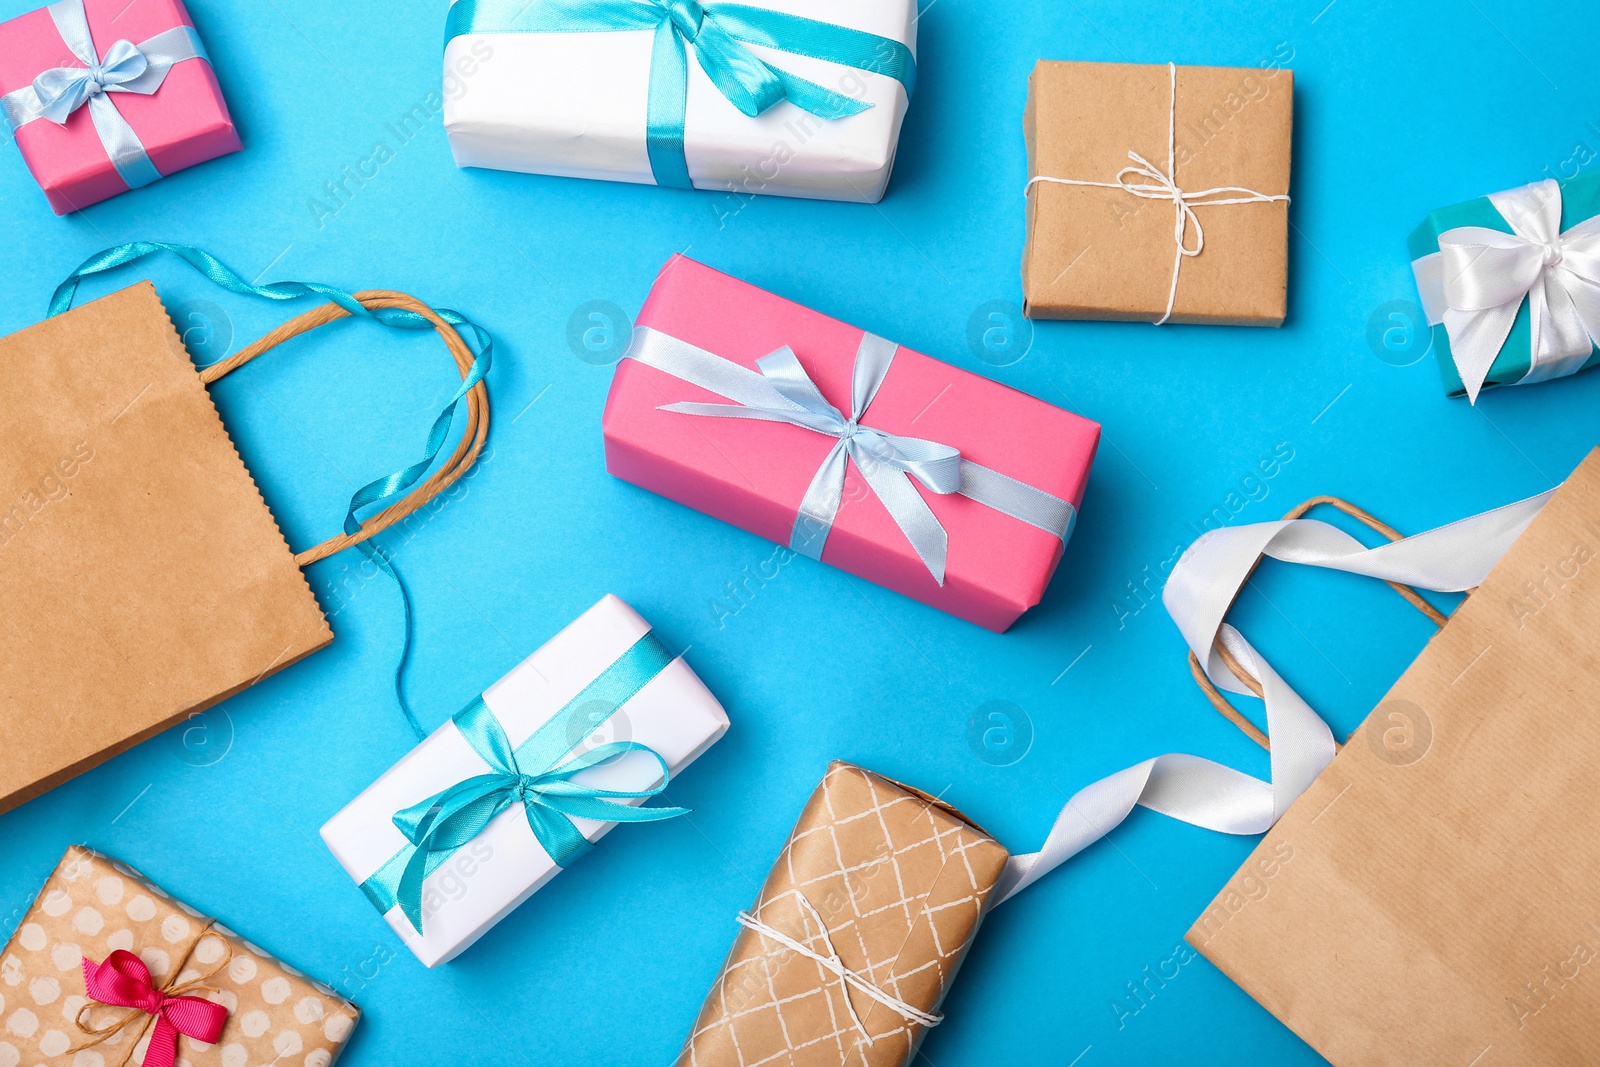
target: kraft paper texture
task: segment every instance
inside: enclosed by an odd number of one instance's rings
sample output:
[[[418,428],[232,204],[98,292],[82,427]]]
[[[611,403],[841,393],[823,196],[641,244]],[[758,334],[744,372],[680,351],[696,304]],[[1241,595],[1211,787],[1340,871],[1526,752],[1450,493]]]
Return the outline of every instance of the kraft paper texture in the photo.
[[[230,440],[152,285],[142,282],[0,340],[0,540],[0,811],[8,810],[328,644],[331,633],[282,535]]]
[[[1582,1064],[1600,1061],[1600,901],[1600,715],[1600,456],[1599,450],[1585,460],[1274,829],[1187,934],[1190,942],[1315,1049],[1339,1067],[1387,1064]]]
[[[1040,183],[1028,195],[1023,275],[1024,307],[1029,317],[1155,321],[1165,312],[1173,272],[1175,208],[1170,200],[1144,199],[1119,189]],[[1031,75],[1024,123],[1030,176],[1043,175],[1085,181],[1114,182],[1134,150],[1159,169],[1167,171],[1172,85],[1167,65],[1040,61]],[[1294,75],[1288,70],[1178,66],[1173,181],[1186,192],[1233,185],[1268,195],[1289,194]],[[1278,326],[1286,316],[1287,203],[1273,202],[1194,208],[1204,230],[1204,251],[1183,260],[1171,322]]]
[[[843,965],[899,999],[924,1011],[936,1011],[986,910],[992,890],[1008,858],[1007,850],[956,812],[928,796],[848,763],[835,762],[805,807],[750,914],[823,955],[828,953],[814,922],[795,899],[802,893],[827,925],[828,936]],[[741,926],[738,936],[677,1062],[679,1067],[824,1067],[898,1067],[911,1061],[924,1028],[854,989],[810,959]],[[868,1046],[844,1007],[846,995],[874,1042]]]
[[[156,984],[166,989],[200,979],[213,991],[195,994],[225,1006],[230,1013],[219,1041],[211,1046],[180,1035],[177,1062],[192,1067],[240,1067],[267,1063],[327,1067],[337,1060],[360,1015],[358,1009],[328,987],[310,979],[147,882],[135,870],[78,845],[67,852],[0,956],[0,997],[4,1001],[5,1025],[0,1031],[0,1063],[43,1063],[96,1067],[142,1063],[154,1017],[145,1014],[106,1041],[92,1045],[75,1021],[86,1002],[82,958],[101,962],[118,948],[140,955]],[[94,1007],[84,1021],[89,1029],[109,1025],[133,1009]]]

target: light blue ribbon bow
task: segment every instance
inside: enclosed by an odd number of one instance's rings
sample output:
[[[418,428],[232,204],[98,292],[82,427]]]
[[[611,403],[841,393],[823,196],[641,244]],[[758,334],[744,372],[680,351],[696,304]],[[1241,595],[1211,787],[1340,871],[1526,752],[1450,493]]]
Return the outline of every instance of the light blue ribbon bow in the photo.
[[[913,478],[939,495],[959,494],[1066,540],[1076,519],[1072,503],[966,459],[953,446],[896,434],[860,424],[887,375],[899,346],[867,332],[860,341],[852,371],[852,413],[848,418],[824,397],[788,345],[758,359],[756,372],[651,327],[636,327],[626,356],[733,400],[734,404],[684,402],[664,405],[661,410],[698,416],[751,419],[795,425],[837,439],[804,493],[791,533],[790,548],[819,561],[843,499],[847,459],[855,464],[938,584],[944,584],[948,552],[948,534],[909,479]]]
[[[770,48],[889,76],[901,82],[909,98],[915,83],[915,60],[905,43],[862,31],[789,14],[736,3],[700,3],[695,0],[458,0],[448,14],[445,43],[462,34],[594,32],[652,30],[654,34],[647,117],[647,152],[657,185],[693,189],[684,152],[688,48],[721,94],[742,113],[753,118],[784,99],[825,120],[855,115],[873,106],[777,68],[758,57],[747,45]]]
[[[138,137],[107,94],[122,92],[149,95],[156,93],[174,64],[192,59],[209,60],[197,33],[189,26],[177,26],[136,44],[125,39],[117,40],[100,57],[92,39],[82,0],[56,0],[47,9],[65,46],[84,65],[55,67],[41,72],[30,85],[0,97],[0,111],[13,131],[40,118],[64,126],[74,112],[87,105],[93,124],[113,166],[130,189],[149,184],[162,177]]]
[[[423,932],[423,883],[429,874],[482,832],[502,813],[520,803],[535,838],[558,866],[567,867],[593,846],[570,820],[575,817],[611,823],[660,821],[689,813],[685,808],[632,806],[618,801],[656,797],[668,787],[671,772],[661,754],[639,742],[614,740],[570,757],[570,752],[674,659],[652,632],[645,634],[514,751],[500,722],[480,696],[452,718],[453,726],[487,765],[487,772],[461,781],[395,813],[392,821],[409,843],[360,886],[377,909],[384,914],[397,904],[418,934]],[[643,752],[654,758],[662,774],[659,786],[637,791],[603,789],[572,780],[579,773],[630,753]]]

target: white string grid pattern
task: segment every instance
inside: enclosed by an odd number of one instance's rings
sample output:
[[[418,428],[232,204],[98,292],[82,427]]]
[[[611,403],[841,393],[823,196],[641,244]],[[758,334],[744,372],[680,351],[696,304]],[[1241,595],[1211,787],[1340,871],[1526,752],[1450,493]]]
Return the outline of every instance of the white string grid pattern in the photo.
[[[766,888],[751,911],[761,924],[786,931],[820,955],[836,949],[852,973],[895,999],[915,1004],[934,988],[936,1004],[987,903],[995,876],[989,868],[1004,856],[1001,847],[954,818],[935,818],[933,805],[853,766],[833,767],[820,791],[828,818],[793,835],[775,864],[787,877],[772,897]],[[743,931],[678,1062],[684,1067],[810,1067],[835,1064],[875,1067],[907,1061],[924,1027],[856,993],[830,969],[755,931]],[[937,854],[940,875],[909,889],[901,863],[927,863]],[[814,871],[818,854],[832,852],[831,869],[804,879],[796,868],[797,852]],[[798,902],[801,897],[824,904],[826,939]],[[842,812],[835,805],[840,792],[864,793],[868,801],[858,810]],[[975,871],[969,852],[989,850],[983,876]],[[727,1040],[705,1043],[719,1054],[706,1054],[700,1038],[722,1030]],[[872,840],[854,840],[868,820],[877,823]],[[849,857],[840,843],[841,831],[853,832]],[[760,952],[734,961],[753,942]],[[844,905],[830,908],[827,903],[843,896]],[[732,1062],[719,1053],[732,1048]],[[851,775],[860,785],[838,780]]]

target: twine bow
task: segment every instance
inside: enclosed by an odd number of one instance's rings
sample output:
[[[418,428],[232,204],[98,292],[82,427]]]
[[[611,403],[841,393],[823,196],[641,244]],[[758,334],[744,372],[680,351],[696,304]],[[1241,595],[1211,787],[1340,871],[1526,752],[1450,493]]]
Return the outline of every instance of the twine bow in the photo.
[[[1199,256],[1204,248],[1204,230],[1195,208],[1253,203],[1290,202],[1286,194],[1268,195],[1243,187],[1226,186],[1190,191],[1182,189],[1175,180],[1176,65],[1168,62],[1170,81],[1168,162],[1165,170],[1160,169],[1137,152],[1130,150],[1127,154],[1133,165],[1121,169],[1113,182],[1087,181],[1039,175],[1031,178],[1025,187],[1025,196],[1035,183],[1043,182],[1065,185],[1120,189],[1143,199],[1172,201],[1174,207],[1174,228],[1175,256],[1165,311],[1153,324],[1164,324],[1171,318],[1182,262],[1186,258]],[[1195,231],[1193,245],[1187,240],[1190,227]],[[1130,181],[1128,175],[1140,176],[1144,181]]]
[[[178,1035],[209,1044],[219,1041],[229,1013],[222,1005],[192,994],[216,989],[202,984],[219,970],[223,964],[191,982],[157,987],[145,962],[129,950],[113,950],[104,962],[96,963],[85,956],[82,963],[87,995],[93,1003],[133,1009],[114,1023],[93,1030],[84,1025],[84,1016],[93,1006],[85,1003],[75,1018],[79,1030],[93,1038],[73,1052],[99,1045],[143,1017],[153,1017],[155,1023],[143,1061],[144,1067],[172,1067],[176,1063]],[[125,1064],[134,1051],[131,1046],[121,1062]]]
[[[813,961],[840,979],[847,988],[844,998],[846,1011],[867,1045],[872,1047],[874,1040],[857,1013],[847,990],[855,989],[895,1012],[909,1022],[930,1028],[943,1021],[942,1014],[926,1012],[883,990],[866,977],[847,967],[842,961],[832,943],[827,924],[806,896],[797,890],[794,894],[805,927],[809,928],[808,918],[816,924],[826,954],[817,952],[805,944],[757,918],[749,912],[740,912],[736,919],[740,925]]]

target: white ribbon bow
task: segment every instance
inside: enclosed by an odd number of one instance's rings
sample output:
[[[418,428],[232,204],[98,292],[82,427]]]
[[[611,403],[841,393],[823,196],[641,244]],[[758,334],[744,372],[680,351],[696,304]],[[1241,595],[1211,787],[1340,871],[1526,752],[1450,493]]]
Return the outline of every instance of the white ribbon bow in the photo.
[[[1557,181],[1545,180],[1488,197],[1513,230],[1512,234],[1473,225],[1447,230],[1439,236],[1439,258],[1432,267],[1416,266],[1425,303],[1443,304],[1428,309],[1430,322],[1445,325],[1454,362],[1470,400],[1474,402],[1511,330],[1524,296],[1529,304],[1531,334],[1530,370],[1518,383],[1536,382],[1573,373],[1588,359],[1600,337],[1600,216],[1561,232],[1562,195]],[[1437,279],[1424,279],[1425,271],[1437,270]]]
[[[1086,786],[1066,802],[1039,853],[1011,857],[996,889],[997,902],[1003,902],[1119,825],[1139,805],[1214,831],[1245,835],[1265,833],[1316,778],[1336,754],[1332,734],[1325,723],[1224,617],[1257,563],[1264,557],[1373,577],[1437,591],[1461,591],[1478,585],[1553,494],[1554,490],[1369,550],[1347,533],[1319,520],[1298,519],[1221,528],[1204,534],[1181,557],[1163,591],[1163,603],[1215,686],[1238,694],[1252,693],[1225,665],[1215,646],[1219,641],[1262,688],[1269,737],[1271,780],[1265,782],[1210,760],[1186,754],[1169,754],[1145,761]]]
[[[145,54],[129,40],[121,39],[111,45],[103,59],[94,61],[88,67],[59,67],[47,69],[35,78],[32,84],[38,99],[42,117],[64,126],[73,112],[104,92],[130,92],[148,95],[157,91],[167,70],[153,68]]]
[[[759,358],[755,371],[648,326],[635,327],[627,357],[735,401],[731,404],[687,402],[662,405],[661,410],[697,416],[748,419],[789,424],[837,439],[805,492],[792,527],[789,545],[795,551],[820,561],[843,498],[848,461],[853,461],[939,586],[945,583],[949,535],[912,483],[913,479],[938,495],[958,494],[1067,541],[1077,512],[1070,502],[967,459],[953,446],[876,429],[861,422],[886,377],[899,346],[869,333],[861,336],[852,370],[851,413],[848,417],[822,394],[788,345]]]

